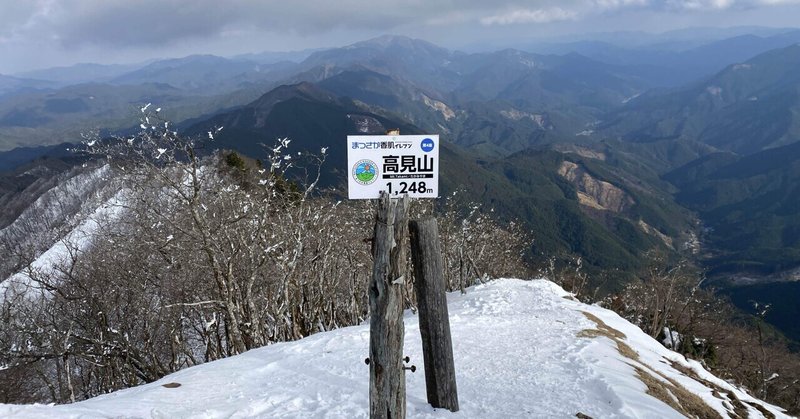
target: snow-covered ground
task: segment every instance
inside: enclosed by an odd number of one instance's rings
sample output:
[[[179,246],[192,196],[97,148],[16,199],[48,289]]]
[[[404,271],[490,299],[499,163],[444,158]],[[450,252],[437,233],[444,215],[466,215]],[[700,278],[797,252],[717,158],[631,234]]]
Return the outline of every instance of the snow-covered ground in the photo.
[[[57,276],[59,268],[68,265],[72,257],[77,257],[78,253],[83,252],[93,241],[103,221],[114,220],[121,213],[123,198],[127,191],[122,189],[110,199],[99,207],[75,228],[51,247],[40,255],[26,268],[0,282],[0,300],[10,297],[9,293],[16,295],[23,294],[39,288],[31,277],[31,273]]]
[[[460,410],[456,413],[430,407],[426,401],[418,316],[406,311],[405,351],[419,370],[407,374],[408,418],[574,418],[579,413],[595,418],[681,418],[680,409],[692,416],[714,417],[712,409],[723,417],[732,417],[735,409],[739,417],[763,417],[761,410],[785,418],[780,409],[759,401],[703,370],[699,364],[668,350],[611,311],[573,301],[561,288],[545,280],[526,281],[503,279],[468,289],[467,294],[448,294]],[[368,367],[364,362],[369,346],[369,325],[362,325],[321,333],[296,342],[276,344],[237,356],[180,371],[156,382],[70,405],[54,406],[0,405],[0,417],[43,418],[141,417],[146,418],[363,418],[368,416]]]

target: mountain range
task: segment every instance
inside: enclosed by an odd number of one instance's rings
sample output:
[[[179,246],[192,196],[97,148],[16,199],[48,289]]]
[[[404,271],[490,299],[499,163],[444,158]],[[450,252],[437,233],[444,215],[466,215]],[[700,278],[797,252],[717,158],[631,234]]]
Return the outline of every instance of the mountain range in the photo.
[[[800,88],[800,44],[763,53],[745,62],[732,64],[713,76],[687,86],[664,92],[656,91],[637,97],[609,115],[601,127],[605,135],[618,135],[629,141],[648,141],[664,138],[682,138],[705,143],[719,149],[748,154],[767,148],[784,145],[796,141],[800,124],[798,120],[798,92]]]
[[[729,35],[718,38],[719,34],[709,33],[707,40],[696,31],[687,31],[688,36],[679,36],[673,33],[671,39],[666,34],[660,39],[642,41],[648,38],[647,34],[638,34],[639,43],[626,42],[620,45],[618,39],[582,41],[540,46],[532,45],[528,48],[535,51],[550,52],[572,51],[602,62],[616,65],[631,66],[637,70],[641,76],[657,86],[664,87],[674,87],[694,81],[720,71],[732,63],[745,61],[767,51],[786,47],[800,42],[800,31],[789,29],[763,32],[753,28],[741,28],[743,31],[732,31]]]
[[[287,136],[297,151],[329,150],[323,183],[341,194],[347,168],[344,137],[353,134],[381,134],[393,127],[405,134],[436,132],[446,140],[441,153],[443,194],[459,190],[505,219],[523,221],[535,239],[529,256],[536,261],[580,255],[593,272],[616,270],[622,274],[600,285],[607,292],[616,291],[645,266],[645,254],[654,249],[698,261],[715,281],[729,287],[795,280],[794,271],[800,264],[800,204],[797,200],[800,123],[800,51],[798,30],[718,39],[684,49],[593,43],[565,43],[540,53],[515,49],[470,53],[453,51],[416,39],[386,36],[340,48],[291,54],[235,57],[193,56],[125,66],[84,65],[0,77],[0,150],[25,145],[27,149],[0,153],[0,168],[9,171],[28,160],[44,155],[60,159],[52,144],[81,141],[80,133],[99,128],[102,135],[136,132],[138,108],[153,102],[188,135],[202,135],[213,127],[225,127],[207,148],[233,149],[257,159],[266,155],[264,148]],[[4,178],[3,203],[27,192],[35,194],[30,182],[9,175]]]

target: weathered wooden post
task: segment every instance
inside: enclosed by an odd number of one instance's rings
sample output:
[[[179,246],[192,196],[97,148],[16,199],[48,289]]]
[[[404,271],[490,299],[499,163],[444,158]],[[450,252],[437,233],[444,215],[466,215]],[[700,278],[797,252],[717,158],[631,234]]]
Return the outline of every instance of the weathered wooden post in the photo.
[[[427,395],[427,400],[433,407],[444,408],[454,412],[459,410],[454,363],[442,259],[438,231],[438,226],[435,217],[410,221],[411,251],[414,273],[414,287],[417,298],[420,330],[422,339]]]
[[[403,243],[408,231],[408,197],[392,200],[387,193],[381,191],[375,220],[372,252],[374,261],[373,272],[368,291],[370,312],[370,350],[369,354],[370,378],[370,418],[405,419],[406,413],[405,372],[403,366],[403,343],[404,335],[402,290],[405,279],[406,263],[406,252]]]
[[[404,301],[402,294],[406,280],[406,251],[404,245],[408,232],[408,216],[409,198],[438,198],[439,135],[423,135],[401,136],[397,129],[387,131],[386,136],[348,135],[348,198],[353,199],[378,199],[378,208],[375,222],[372,249],[374,267],[368,290],[370,314],[370,354],[366,360],[370,367],[370,415],[372,419],[381,418],[404,419],[406,414],[405,369],[415,372],[416,366],[404,367],[403,346],[404,331],[403,316]]]

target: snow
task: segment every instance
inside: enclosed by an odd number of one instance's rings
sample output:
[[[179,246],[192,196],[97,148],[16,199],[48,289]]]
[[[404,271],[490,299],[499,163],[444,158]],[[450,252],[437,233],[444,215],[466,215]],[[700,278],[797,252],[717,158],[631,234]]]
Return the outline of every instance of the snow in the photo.
[[[661,342],[666,348],[674,349],[680,346],[683,340],[681,335],[676,331],[672,330],[668,327],[664,327],[663,330],[664,337]]]
[[[721,87],[712,85],[706,88],[707,92],[711,94],[713,96],[721,96],[721,94],[723,90]]]
[[[669,350],[611,311],[573,301],[570,295],[549,281],[502,279],[468,289],[466,294],[450,293],[448,297],[460,410],[457,414],[427,405],[417,314],[405,312],[405,352],[418,368],[417,373],[406,373],[408,418],[574,418],[578,412],[596,418],[680,418],[684,415],[646,393],[647,386],[637,377],[634,366],[658,376],[668,377],[708,403],[724,417],[733,415],[707,386],[686,376],[669,364],[674,362],[746,402],[757,402],[778,417],[786,417],[778,408],[758,401],[702,369],[700,365]],[[237,356],[176,372],[156,382],[69,405],[0,405],[0,417],[49,418],[135,417],[168,418],[196,417],[205,418],[368,418],[368,367],[364,362],[369,347],[369,326],[365,324],[317,334],[296,342],[275,344]],[[592,336],[585,331],[612,328],[625,337]],[[622,355],[617,339],[634,349],[639,356]],[[762,414],[745,403],[751,418]],[[174,389],[162,386],[169,383],[180,383]]]
[[[622,104],[626,104],[632,100],[635,99],[641,95],[641,93],[636,93],[631,96],[627,97],[626,98],[622,100]]]
[[[104,220],[112,220],[119,216],[123,202],[123,197],[127,191],[121,190],[97,209],[74,229],[35,259],[28,267],[0,282],[0,300],[7,297],[7,293],[20,294],[36,288],[35,281],[28,275],[32,271],[38,273],[56,273],[60,267],[69,262],[75,253],[84,251],[92,242],[97,231]]]

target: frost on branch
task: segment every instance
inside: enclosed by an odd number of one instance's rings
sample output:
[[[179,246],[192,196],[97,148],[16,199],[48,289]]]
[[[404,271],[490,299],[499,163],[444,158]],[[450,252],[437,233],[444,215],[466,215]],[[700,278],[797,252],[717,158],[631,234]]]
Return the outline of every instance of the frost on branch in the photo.
[[[102,139],[91,135],[82,146],[90,153],[108,159],[121,186],[128,190],[117,219],[102,223],[92,244],[51,271],[35,274],[36,288],[46,290],[47,297],[11,301],[3,313],[13,326],[0,331],[0,363],[7,369],[0,372],[0,387],[9,382],[54,391],[30,393],[24,401],[68,402],[151,381],[182,368],[237,354],[270,343],[297,339],[318,332],[363,322],[367,314],[366,288],[371,271],[370,245],[363,240],[372,234],[373,210],[366,202],[340,202],[316,189],[328,150],[316,155],[292,150],[291,139],[283,138],[267,149],[262,163],[230,151],[199,150],[208,138],[193,139],[181,137],[152,105],[140,107],[142,131],[133,136]],[[474,205],[462,210],[454,205],[440,215],[449,286],[456,289],[512,271],[520,272],[520,232],[513,226],[499,225]]]
[[[198,159],[197,151],[202,148],[198,138],[186,137],[172,129],[172,123],[161,115],[161,108],[152,109],[152,104],[148,103],[140,107],[139,124],[140,130],[137,134],[125,137],[116,135],[106,139],[101,139],[97,130],[83,135],[82,151],[88,154],[104,156],[122,166],[128,163],[141,164],[143,163],[164,166],[180,161],[185,162]],[[203,141],[212,140],[214,135],[221,131],[223,127],[215,127],[208,132],[208,138]]]

